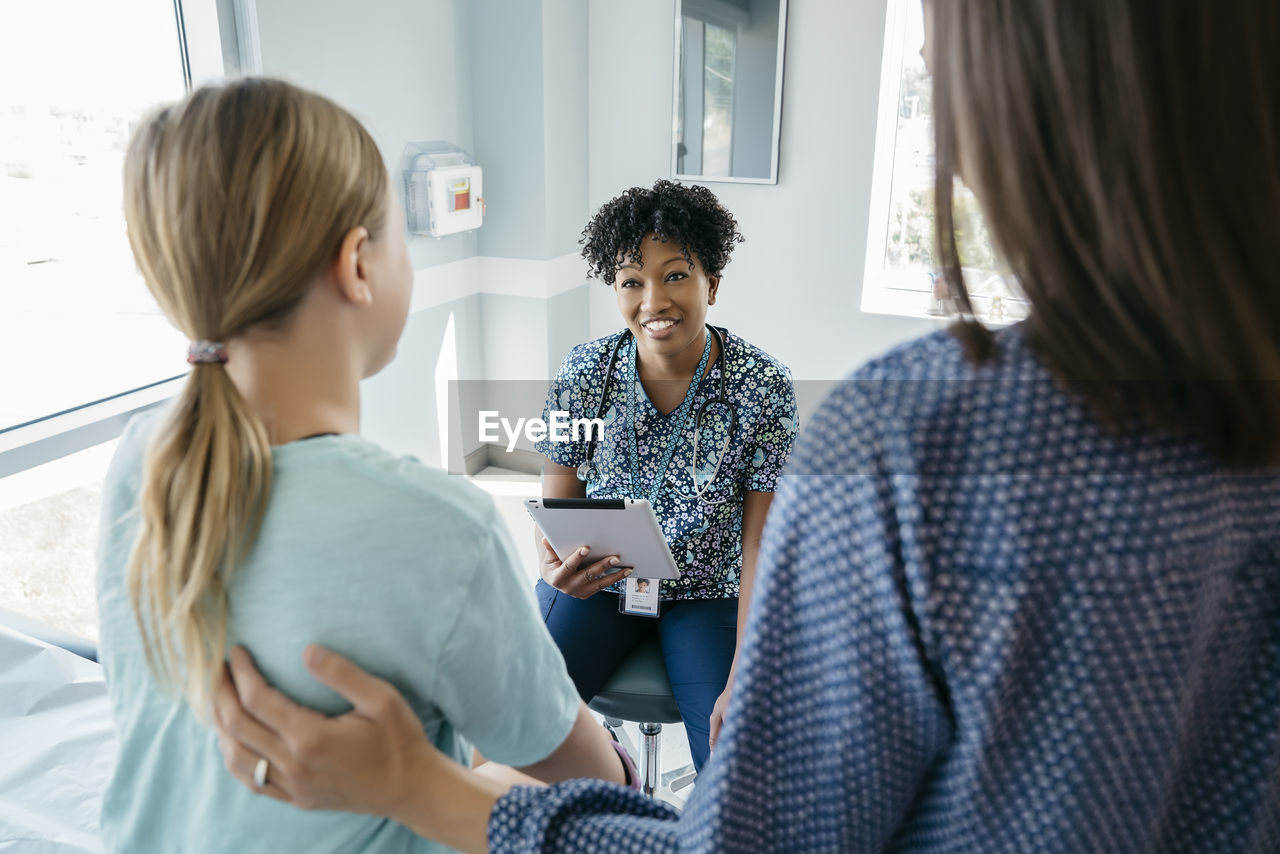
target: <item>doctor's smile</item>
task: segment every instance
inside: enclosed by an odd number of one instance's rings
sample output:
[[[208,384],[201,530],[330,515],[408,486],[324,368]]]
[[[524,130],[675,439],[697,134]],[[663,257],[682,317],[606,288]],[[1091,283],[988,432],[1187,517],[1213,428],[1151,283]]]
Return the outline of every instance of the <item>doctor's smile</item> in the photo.
[[[667,318],[658,318],[641,323],[649,337],[659,340],[664,340],[670,337],[671,330],[680,322],[678,320]]]

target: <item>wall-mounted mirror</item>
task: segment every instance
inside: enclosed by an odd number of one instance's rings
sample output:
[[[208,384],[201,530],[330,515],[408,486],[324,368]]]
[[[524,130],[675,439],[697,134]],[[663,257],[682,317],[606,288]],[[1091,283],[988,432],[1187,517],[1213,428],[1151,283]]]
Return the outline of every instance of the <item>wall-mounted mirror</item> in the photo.
[[[677,0],[675,22],[675,66],[673,104],[672,173],[676,178],[753,183],[777,183],[777,172],[787,0]]]

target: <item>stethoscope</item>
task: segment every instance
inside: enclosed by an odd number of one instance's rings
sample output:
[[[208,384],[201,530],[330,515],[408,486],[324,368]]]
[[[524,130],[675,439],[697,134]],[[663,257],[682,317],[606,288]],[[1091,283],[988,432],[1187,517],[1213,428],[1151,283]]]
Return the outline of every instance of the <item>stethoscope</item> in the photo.
[[[726,349],[722,330],[709,324],[705,327],[713,334],[719,349],[713,368],[719,367],[719,393],[701,403],[694,410],[694,426],[692,478],[695,497],[702,503],[714,505],[724,503],[729,497],[714,499],[706,497],[717,477],[726,452],[730,446],[737,419],[736,411],[728,399],[726,392]],[[699,487],[696,469],[700,436],[708,406],[718,403],[729,412],[729,423],[724,440],[716,457],[712,473],[703,486]],[[629,329],[623,332],[612,347],[604,376],[604,385],[593,420],[601,420],[607,400],[613,373],[622,345],[633,336]],[[586,458],[577,468],[577,478],[586,483],[598,474],[598,468],[593,461],[598,439],[595,432],[588,430]],[[701,378],[696,377],[690,380],[696,384]]]

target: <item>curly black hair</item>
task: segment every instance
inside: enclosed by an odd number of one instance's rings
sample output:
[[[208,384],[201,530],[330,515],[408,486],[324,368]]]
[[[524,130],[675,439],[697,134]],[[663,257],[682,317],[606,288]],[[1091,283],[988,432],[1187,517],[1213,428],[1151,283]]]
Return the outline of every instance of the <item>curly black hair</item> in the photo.
[[[679,245],[684,257],[692,269],[694,255],[709,276],[718,276],[729,261],[734,246],[744,240],[732,215],[707,188],[695,185],[688,186],[667,180],[657,180],[651,189],[635,186],[601,206],[582,232],[582,256],[587,260],[590,274],[611,285],[620,264],[626,262],[640,263],[641,242],[648,235]]]

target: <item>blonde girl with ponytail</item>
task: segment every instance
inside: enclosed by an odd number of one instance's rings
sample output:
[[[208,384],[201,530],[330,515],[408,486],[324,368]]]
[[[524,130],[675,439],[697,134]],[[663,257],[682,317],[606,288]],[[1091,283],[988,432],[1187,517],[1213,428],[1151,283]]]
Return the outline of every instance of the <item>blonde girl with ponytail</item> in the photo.
[[[105,797],[102,824],[108,850],[203,851],[286,850],[437,850],[435,846],[386,819],[335,813],[302,813],[272,800],[288,791],[290,769],[254,761],[255,792],[238,786],[218,751],[209,706],[231,644],[247,644],[275,684],[317,711],[335,715],[350,706],[305,675],[300,656],[306,642],[321,639],[391,681],[407,696],[430,741],[465,765],[475,749],[543,780],[589,775],[624,781],[625,767],[581,702],[518,574],[509,540],[488,496],[457,478],[389,453],[359,437],[360,383],[390,362],[406,321],[413,279],[398,202],[375,142],[358,121],[332,101],[279,80],[245,79],[197,90],[182,102],[159,110],[135,129],[123,170],[128,238],[145,283],[170,321],[189,338],[191,371],[179,396],[164,412],[140,415],[123,434],[104,489],[98,582],[102,654],[120,741],[119,761]]]

